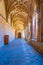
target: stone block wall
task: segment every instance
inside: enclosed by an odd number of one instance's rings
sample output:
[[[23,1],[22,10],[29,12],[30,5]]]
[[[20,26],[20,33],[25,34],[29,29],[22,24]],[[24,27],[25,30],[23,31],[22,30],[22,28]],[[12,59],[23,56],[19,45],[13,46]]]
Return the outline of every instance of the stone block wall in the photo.
[[[10,26],[9,25],[6,21],[7,20],[4,20],[0,15],[0,47],[4,45],[4,35],[9,35],[9,42],[11,42],[15,37],[15,33],[14,29]]]

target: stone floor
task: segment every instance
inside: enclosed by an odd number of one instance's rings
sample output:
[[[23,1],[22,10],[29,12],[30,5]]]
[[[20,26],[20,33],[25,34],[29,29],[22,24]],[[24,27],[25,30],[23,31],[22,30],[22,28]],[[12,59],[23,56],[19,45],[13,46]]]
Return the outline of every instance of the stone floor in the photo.
[[[32,48],[34,47],[30,47],[32,46],[28,44],[25,40],[21,39],[16,39],[14,40],[10,43],[9,44],[4,46],[0,48],[0,65],[43,65],[43,56],[42,56],[37,52]]]

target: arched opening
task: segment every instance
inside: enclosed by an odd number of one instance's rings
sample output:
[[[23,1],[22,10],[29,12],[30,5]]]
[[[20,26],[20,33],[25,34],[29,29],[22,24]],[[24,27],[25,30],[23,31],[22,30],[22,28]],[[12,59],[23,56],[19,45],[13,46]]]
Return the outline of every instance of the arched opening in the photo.
[[[20,38],[21,38],[21,32],[18,32],[17,37]]]
[[[24,26],[25,28],[23,21],[17,20],[16,22],[15,20],[14,26],[13,26],[15,30],[15,38],[24,38],[25,33],[24,30]]]

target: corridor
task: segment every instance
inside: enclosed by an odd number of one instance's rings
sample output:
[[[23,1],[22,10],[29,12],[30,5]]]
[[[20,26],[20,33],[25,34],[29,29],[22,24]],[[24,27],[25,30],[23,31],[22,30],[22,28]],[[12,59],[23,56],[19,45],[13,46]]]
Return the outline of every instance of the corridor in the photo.
[[[14,40],[7,45],[4,45],[4,46],[0,48],[0,65],[43,65],[43,56],[42,56],[37,52],[33,49],[33,46],[32,48],[30,44],[29,46],[29,43],[23,39],[16,39]]]

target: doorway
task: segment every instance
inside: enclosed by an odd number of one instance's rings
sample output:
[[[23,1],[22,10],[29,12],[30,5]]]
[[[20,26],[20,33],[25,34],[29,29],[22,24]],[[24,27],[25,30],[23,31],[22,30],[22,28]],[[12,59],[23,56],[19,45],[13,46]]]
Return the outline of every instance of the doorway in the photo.
[[[18,38],[21,38],[21,32],[18,32]]]

